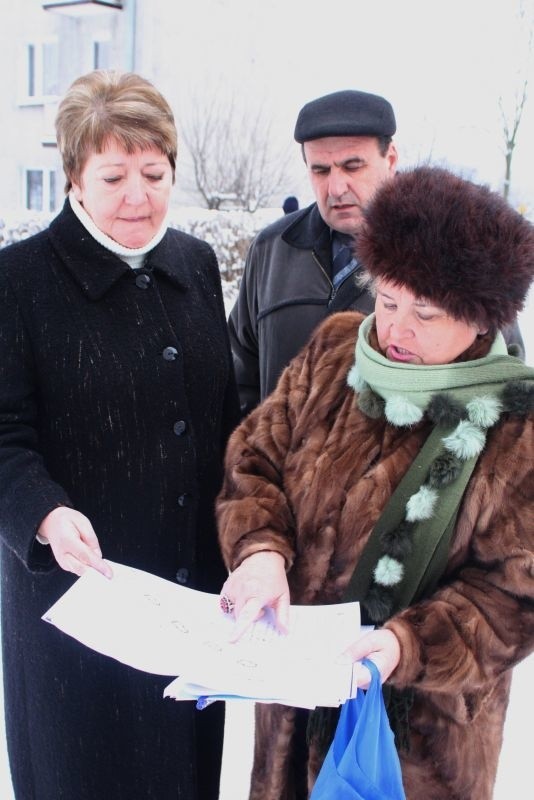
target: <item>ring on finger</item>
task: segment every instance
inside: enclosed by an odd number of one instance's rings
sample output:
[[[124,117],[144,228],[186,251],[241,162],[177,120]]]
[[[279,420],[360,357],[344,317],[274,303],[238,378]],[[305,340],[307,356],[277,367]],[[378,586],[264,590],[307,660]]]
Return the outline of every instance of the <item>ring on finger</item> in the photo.
[[[233,612],[235,605],[233,601],[225,594],[220,596],[219,604],[222,611],[226,614],[230,614]]]

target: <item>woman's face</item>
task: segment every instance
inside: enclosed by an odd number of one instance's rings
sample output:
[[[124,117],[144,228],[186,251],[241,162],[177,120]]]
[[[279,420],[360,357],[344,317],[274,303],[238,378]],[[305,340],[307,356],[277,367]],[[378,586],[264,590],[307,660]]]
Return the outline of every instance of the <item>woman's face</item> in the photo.
[[[375,307],[376,323],[378,339],[381,350],[388,359],[396,362],[420,365],[438,365],[452,362],[472,344],[480,331],[477,326],[451,317],[441,308],[422,298],[418,298],[406,288],[383,280],[378,280],[376,284],[377,293]]]
[[[139,150],[129,155],[117,142],[111,141],[102,153],[94,153],[89,156],[82,171],[79,184],[73,182],[74,195],[99,229],[108,236],[125,247],[138,248],[147,244],[161,227],[168,209],[173,179],[171,166],[167,157],[157,149]]]

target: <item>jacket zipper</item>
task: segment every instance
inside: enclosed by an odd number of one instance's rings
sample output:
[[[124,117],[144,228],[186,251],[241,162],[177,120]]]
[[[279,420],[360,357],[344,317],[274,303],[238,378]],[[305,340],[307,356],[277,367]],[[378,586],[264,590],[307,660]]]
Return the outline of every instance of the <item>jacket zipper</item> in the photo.
[[[325,269],[319,259],[315,252],[312,249],[312,254],[315,261],[318,266],[325,276],[331,288],[327,305],[329,307],[335,298],[339,289],[350,276],[354,274],[354,270],[349,273],[335,288],[333,283]]]
[[[337,289],[335,289],[329,275],[326,270],[323,266],[314,250],[312,250],[312,254],[315,261],[319,268],[322,272],[330,285],[331,288],[328,301],[328,306],[332,301],[337,293]]]

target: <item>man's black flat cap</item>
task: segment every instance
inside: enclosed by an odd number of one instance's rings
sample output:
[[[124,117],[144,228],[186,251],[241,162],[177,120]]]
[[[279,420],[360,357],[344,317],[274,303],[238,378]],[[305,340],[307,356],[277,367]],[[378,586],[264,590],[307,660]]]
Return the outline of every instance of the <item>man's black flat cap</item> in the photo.
[[[300,111],[296,123],[294,135],[297,142],[301,143],[315,139],[334,136],[392,136],[396,130],[396,122],[392,106],[387,100],[380,96],[356,90],[345,90],[329,94],[309,102]]]

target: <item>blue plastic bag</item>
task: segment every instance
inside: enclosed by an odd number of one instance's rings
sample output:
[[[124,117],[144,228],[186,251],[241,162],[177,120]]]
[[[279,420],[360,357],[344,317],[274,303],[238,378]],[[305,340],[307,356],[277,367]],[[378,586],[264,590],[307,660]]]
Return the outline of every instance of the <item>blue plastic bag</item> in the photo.
[[[358,690],[356,698],[346,701],[343,705],[334,738],[311,793],[310,800],[405,800],[400,764],[384,702],[378,669],[374,663],[367,659],[362,662],[371,671],[372,679],[368,691]]]

